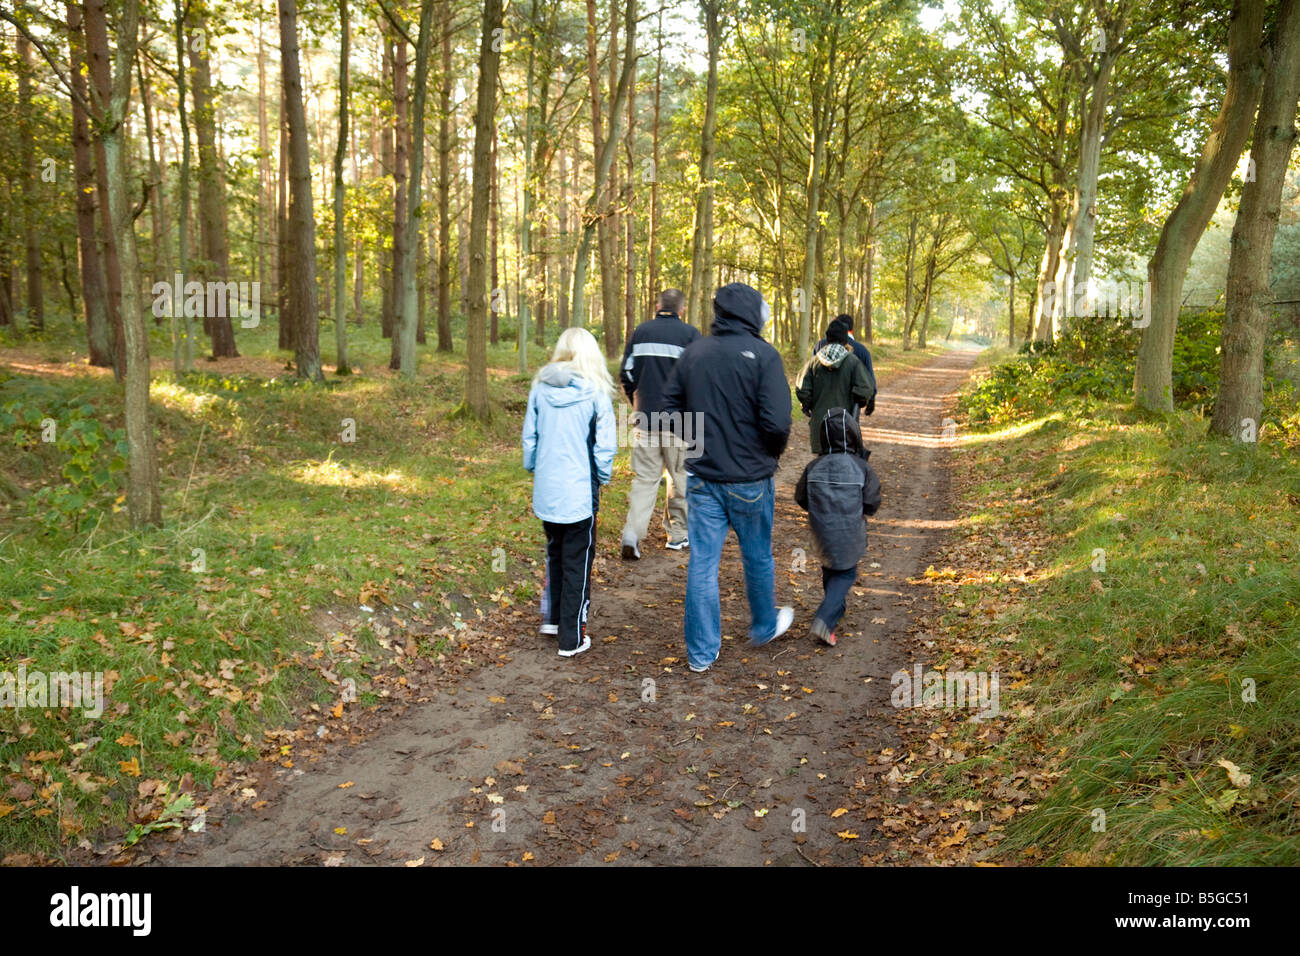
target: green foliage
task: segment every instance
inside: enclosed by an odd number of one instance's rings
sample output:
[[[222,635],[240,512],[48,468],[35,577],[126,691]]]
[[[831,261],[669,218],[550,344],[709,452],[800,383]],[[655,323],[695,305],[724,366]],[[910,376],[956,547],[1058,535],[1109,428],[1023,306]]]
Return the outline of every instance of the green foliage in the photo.
[[[971,389],[962,395],[959,406],[972,424],[1002,426],[1057,411],[1067,399],[1079,399],[1085,408],[1108,402],[1127,402],[1131,394],[1134,362],[1138,338],[1129,320],[1084,319],[1053,343],[1026,342],[1014,360],[997,365]],[[1206,311],[1181,316],[1173,355],[1173,386],[1175,405],[1208,415],[1219,383],[1222,311]],[[1295,386],[1277,371],[1266,376],[1264,425],[1271,426],[1283,434],[1297,430]],[[1266,350],[1266,367],[1274,367],[1275,341]]]
[[[0,430],[9,433],[11,442],[19,449],[33,451],[44,445],[51,446],[58,455],[57,468],[64,482],[42,485],[27,501],[29,513],[49,524],[70,525],[74,533],[89,514],[106,505],[105,499],[119,491],[117,475],[127,468],[127,446],[124,430],[106,426],[97,415],[93,404],[68,401],[48,412],[27,399],[12,399],[0,407]]]

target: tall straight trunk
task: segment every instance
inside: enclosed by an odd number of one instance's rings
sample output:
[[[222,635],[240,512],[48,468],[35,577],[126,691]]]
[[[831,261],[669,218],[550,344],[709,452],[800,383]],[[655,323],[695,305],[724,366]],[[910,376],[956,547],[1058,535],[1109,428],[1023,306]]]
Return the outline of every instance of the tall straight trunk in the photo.
[[[604,212],[598,224],[599,251],[601,264],[601,313],[606,356],[615,357],[621,349],[622,324],[619,319],[622,312],[620,304],[620,271],[619,264],[621,239],[620,218],[617,207],[621,196],[620,165],[615,158],[610,168],[604,202]],[[608,74],[608,97],[612,111],[618,79],[618,0],[609,0],[609,41],[606,61]],[[613,139],[617,139],[615,116],[610,115],[608,122],[608,135]]]
[[[189,281],[190,206],[192,158],[188,107],[187,103],[186,32],[181,1],[175,0],[175,39],[177,63],[178,109],[181,132],[181,161],[179,179],[178,243],[177,270],[185,283]],[[194,334],[189,312],[183,301],[174,301],[172,310],[173,374],[193,370]]]
[[[599,74],[597,49],[598,29],[596,18],[596,0],[586,0],[586,46],[589,93],[592,121],[593,165],[598,165],[604,142],[603,127],[602,87]],[[608,238],[609,232],[609,201],[606,189],[607,184],[602,179],[595,204],[590,210],[590,217],[596,221],[598,250],[602,280],[602,319],[605,312],[607,277],[611,266]],[[586,324],[585,308],[576,307],[582,303],[575,294],[575,317],[579,324]],[[612,332],[606,325],[604,333],[606,355],[611,355]],[[617,0],[611,0],[611,13],[615,8]],[[584,288],[586,276],[584,264],[583,272]]]
[[[498,136],[494,125],[491,145],[489,182],[491,191],[489,210],[490,284],[489,299],[489,343],[495,347],[499,340],[499,312],[504,298],[500,279],[498,249],[500,193],[498,157]]]
[[[1014,347],[1015,343],[1015,296],[1016,290],[1015,273],[1008,274],[1008,307],[1009,311],[1008,342],[1008,347]]]
[[[405,40],[398,36],[395,40],[393,63],[394,141],[393,191],[394,199],[393,234],[392,298],[394,311],[389,368],[396,370],[402,367],[402,341],[399,331],[403,320],[405,279],[404,271],[408,261],[406,245],[409,238],[409,191],[408,149],[411,144],[409,125],[409,69]]]
[[[863,312],[861,326],[864,342],[869,344],[873,342],[873,278],[876,236],[876,207],[874,201],[869,205],[867,235],[865,246],[865,270],[863,294]]]
[[[439,0],[440,62],[439,119],[438,211],[438,336],[437,351],[447,353],[453,350],[450,310],[451,275],[450,270],[450,162],[452,146],[451,128],[452,118],[451,100],[453,80],[451,70],[451,37],[452,23],[451,0]]]
[[[147,323],[140,303],[138,279],[130,273],[121,284],[121,313],[124,318],[125,358],[126,365],[124,403],[128,453],[127,502],[131,526],[136,529],[161,525],[161,504],[157,455],[149,402],[150,379]],[[136,57],[139,20],[139,0],[121,0],[117,22],[117,44],[108,101],[105,110],[102,138],[110,187],[108,191],[109,217],[121,257],[129,272],[134,273],[137,260],[133,216],[129,201],[130,174],[127,161],[126,121],[132,84],[132,68]]]
[[[91,97],[90,102],[100,116],[91,118],[97,182],[97,202],[100,218],[100,248],[108,296],[108,312],[112,339],[114,376],[117,381],[123,381],[126,373],[126,346],[121,309],[122,284],[121,269],[115,232],[110,216],[108,199],[109,182],[103,137],[101,132],[112,90],[112,69],[108,39],[105,0],[84,0],[83,15]]]
[[[283,80],[280,84],[280,107],[279,114],[280,142],[277,178],[276,268],[278,332],[278,348],[294,350],[296,341],[297,320],[292,311],[293,303],[290,295],[289,228],[290,215],[289,204],[289,158],[288,119]]]
[[[469,235],[469,201],[465,196],[468,174],[458,156],[456,170],[457,208],[456,212],[458,283],[462,314],[468,316],[469,310],[468,294],[469,286],[469,256],[470,252]]]
[[[659,226],[659,196],[660,128],[663,52],[662,8],[658,16],[656,32],[657,42],[657,51],[653,113],[651,175],[650,186],[651,193],[647,242],[648,250],[646,308],[654,307],[651,299],[659,292],[659,268],[657,244],[657,234]]]
[[[803,307],[799,317],[798,347],[801,355],[808,352],[810,337],[810,322],[816,278],[816,260],[818,239],[821,232],[820,209],[823,172],[833,104],[829,103],[836,67],[839,32],[837,28],[832,35],[825,72],[825,83],[818,87],[816,71],[812,73],[811,117],[813,126],[813,139],[806,182],[807,212],[802,289]],[[842,7],[842,0],[835,0],[834,16],[839,17]]]
[[[1053,335],[1060,335],[1069,325],[1068,319],[1083,314],[1090,282],[1094,244],[1100,163],[1109,98],[1109,83],[1116,54],[1112,43],[1102,57],[1096,74],[1092,79],[1081,126],[1079,163],[1066,232],[1068,237],[1057,271],[1057,294],[1053,312]]]
[[[89,365],[110,368],[113,364],[112,341],[103,268],[96,232],[96,183],[91,142],[89,120],[82,103],[89,102],[89,90],[82,70],[85,60],[81,5],[73,0],[67,0],[66,9],[71,51],[69,78],[74,94],[71,99],[73,151],[80,274],[87,335]]]
[[[559,241],[561,252],[559,265],[560,279],[560,287],[557,299],[557,319],[560,329],[567,329],[571,322],[570,314],[568,249],[569,239],[569,175],[567,167],[567,153],[562,150],[559,156],[558,172],[560,196],[558,210]]]
[[[151,198],[149,204],[151,224],[149,283],[170,277],[170,270],[167,266],[168,230],[166,218],[163,179],[155,145],[155,130],[151,97],[151,85],[144,69],[144,57],[138,57],[136,63],[138,82],[145,121],[146,141]],[[161,324],[162,316],[155,316],[155,324]]]
[[[341,43],[339,65],[338,112],[338,137],[334,156],[333,209],[334,282],[333,316],[335,327],[336,361],[336,375],[350,374],[347,352],[347,337],[345,308],[347,277],[347,266],[345,216],[345,189],[343,165],[349,142],[349,129],[348,125],[350,29],[348,18],[348,0],[339,0]]]
[[[1054,335],[1053,317],[1056,300],[1062,293],[1056,284],[1061,259],[1066,227],[1066,213],[1063,200],[1055,190],[1049,202],[1047,224],[1044,240],[1044,247],[1037,275],[1036,296],[1036,309],[1033,319],[1032,336],[1035,341],[1052,342]]]
[[[315,226],[311,185],[311,165],[299,59],[296,0],[278,0],[284,97],[289,133],[290,208],[287,243],[290,309],[295,319],[295,364],[298,377],[316,381],[323,381],[319,349],[319,317],[317,312]]]
[[[358,326],[362,325],[363,315],[363,295],[365,272],[365,248],[361,233],[357,230],[353,242],[352,322]],[[356,129],[357,124],[350,124],[350,157],[354,187],[359,187],[362,181],[356,143],[357,134]]]
[[[490,416],[486,368],[487,270],[486,253],[490,190],[490,165],[500,52],[497,32],[501,27],[503,16],[502,0],[485,0],[482,14],[478,78],[474,126],[472,209],[470,227],[470,259],[466,389],[463,410],[473,417],[484,420]]]
[[[619,138],[619,128],[624,102],[631,84],[631,75],[635,67],[635,55],[625,56],[614,102],[610,109],[611,124],[610,135],[603,141],[596,159],[593,189],[587,200],[583,217],[583,228],[574,257],[571,321],[579,327],[585,324],[584,292],[593,236],[599,216],[600,203],[607,187],[609,175]],[[625,7],[626,49],[630,52],[634,50],[636,21],[634,0],[627,0]],[[605,315],[607,337],[606,344],[607,354],[609,347],[609,317]],[[591,52],[589,39],[589,58]]]
[[[226,231],[224,178],[217,151],[217,127],[214,96],[212,89],[210,60],[206,40],[208,33],[203,6],[191,5],[191,33],[189,56],[192,73],[195,129],[199,161],[199,215],[204,279],[225,282],[229,271],[229,247]],[[204,314],[205,331],[211,338],[212,358],[238,356],[230,314],[234,308],[218,308],[216,315]]]
[[[1255,439],[1263,411],[1264,348],[1271,314],[1270,265],[1288,164],[1296,138],[1295,120],[1300,93],[1300,0],[1282,0],[1270,67],[1263,86],[1251,153],[1256,177],[1245,184],[1233,233],[1227,279],[1226,308],[1221,350],[1221,379],[1210,427],[1211,433]]]
[[[46,217],[38,196],[36,181],[35,137],[31,82],[33,63],[30,45],[24,33],[19,33],[17,38],[19,103],[19,123],[21,162],[20,180],[26,273],[26,305],[27,321],[30,328],[40,330],[44,329],[44,306],[41,243],[38,221]]]
[[[911,335],[913,319],[913,308],[915,284],[914,279],[914,271],[916,248],[916,235],[919,216],[914,212],[910,215],[908,233],[908,241],[905,262],[905,291],[903,325],[903,350],[911,350]]]
[[[408,190],[401,247],[401,291],[399,317],[393,336],[399,359],[397,366],[404,378],[414,378],[417,369],[418,299],[416,258],[423,219],[422,199],[425,122],[425,109],[428,85],[428,68],[433,26],[434,0],[421,0],[419,30],[416,43],[415,84],[410,110],[413,120],[410,131],[405,131],[405,122],[399,123],[399,137],[409,137],[411,149]],[[404,52],[398,61],[398,74],[406,73]]]
[[[1148,264],[1150,322],[1143,330],[1135,367],[1134,396],[1138,406],[1154,410],[1172,410],[1172,358],[1182,290],[1189,261],[1229,182],[1251,130],[1265,71],[1261,34],[1266,3],[1262,0],[1235,0],[1228,35],[1229,76],[1223,101],[1180,201],[1165,222],[1155,251]]]
[[[381,320],[381,336],[386,339],[391,338],[394,329],[396,308],[393,282],[397,237],[396,223],[394,223],[391,242],[380,252]],[[379,143],[379,153],[383,174],[389,178],[389,203],[392,208],[396,209],[396,187],[394,177],[395,169],[393,124],[384,122],[382,111],[377,111],[375,119],[381,126],[378,131]],[[381,73],[384,87],[393,89],[393,44],[388,35],[388,26],[383,25],[381,35]]]
[[[259,199],[257,206],[257,278],[260,290],[266,287],[267,277],[267,263],[268,224],[267,207],[274,202],[270,192],[269,143],[269,130],[267,114],[266,58],[263,31],[263,6],[260,2],[257,8],[258,134],[258,161]]]
[[[714,170],[716,151],[716,105],[718,82],[718,61],[720,42],[721,0],[702,0],[701,9],[704,15],[707,41],[707,71],[705,109],[701,134],[699,181],[696,195],[690,285],[688,296],[688,319],[703,331],[708,327],[710,315],[709,305],[713,290],[713,240]]]
[[[632,76],[632,84],[627,97],[627,128],[625,132],[626,166],[623,212],[626,233],[624,242],[625,258],[624,314],[625,320],[624,333],[625,339],[632,336],[637,320],[635,239],[636,235],[636,217],[634,213],[635,183],[634,157],[635,133],[636,73],[634,64]],[[627,54],[633,57],[634,51],[628,50]]]

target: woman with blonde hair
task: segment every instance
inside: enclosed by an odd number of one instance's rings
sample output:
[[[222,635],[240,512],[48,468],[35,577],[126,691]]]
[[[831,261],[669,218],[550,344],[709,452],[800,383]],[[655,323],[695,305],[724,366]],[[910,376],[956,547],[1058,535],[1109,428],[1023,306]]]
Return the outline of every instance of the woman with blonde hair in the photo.
[[[522,432],[523,466],[533,474],[533,511],[542,520],[546,537],[546,611],[541,633],[557,636],[560,656],[573,657],[591,648],[585,629],[590,599],[591,568],[595,553],[595,531],[600,486],[609,483],[616,449],[616,432],[612,400],[616,388],[596,339],[584,328],[569,328],[559,336],[551,361],[534,376]]]

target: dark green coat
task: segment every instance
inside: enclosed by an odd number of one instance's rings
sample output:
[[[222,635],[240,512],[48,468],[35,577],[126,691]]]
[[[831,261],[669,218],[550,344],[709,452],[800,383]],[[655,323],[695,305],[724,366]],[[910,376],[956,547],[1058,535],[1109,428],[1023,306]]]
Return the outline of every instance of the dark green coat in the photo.
[[[865,406],[874,397],[875,389],[866,369],[847,347],[838,343],[828,343],[815,353],[801,372],[797,382],[796,395],[805,415],[815,422],[820,422],[830,408],[852,409],[856,406]],[[810,428],[810,443],[813,454],[822,454],[820,428]]]

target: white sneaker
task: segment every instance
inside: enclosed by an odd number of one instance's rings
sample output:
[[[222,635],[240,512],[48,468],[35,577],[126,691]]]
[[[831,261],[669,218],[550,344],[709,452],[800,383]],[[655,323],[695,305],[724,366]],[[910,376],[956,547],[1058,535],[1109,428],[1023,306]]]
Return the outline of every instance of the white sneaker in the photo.
[[[576,656],[590,649],[591,645],[590,637],[584,637],[583,641],[576,648],[569,650],[562,649],[558,650],[558,655],[567,658]]]
[[[555,636],[558,635],[558,624],[542,624],[539,629],[539,632],[543,635]]]
[[[684,538],[679,541],[666,543],[666,548],[670,550],[681,550],[689,547],[689,542],[688,538]]]
[[[778,607],[776,630],[772,636],[762,640],[751,640],[751,645],[756,647],[763,646],[784,634],[790,627],[794,620],[794,608],[789,606]]]

